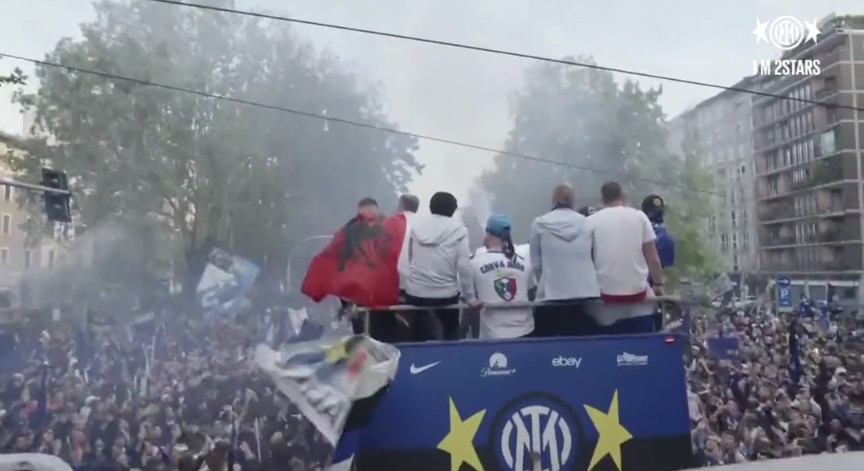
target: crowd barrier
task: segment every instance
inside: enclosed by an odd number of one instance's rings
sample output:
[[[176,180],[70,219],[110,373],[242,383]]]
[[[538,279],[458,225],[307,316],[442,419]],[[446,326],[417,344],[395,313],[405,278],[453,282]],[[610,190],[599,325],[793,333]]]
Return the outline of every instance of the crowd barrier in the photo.
[[[415,471],[434,471],[474,469],[480,471],[542,469],[548,471],[604,469],[658,471],[684,469],[693,465],[683,354],[687,338],[666,333],[611,337],[534,339],[486,341],[408,343],[399,345],[401,356],[396,378],[380,396],[365,427],[342,438],[354,442],[356,471],[411,469]],[[682,303],[678,297],[667,296],[650,299],[651,303]],[[399,305],[374,310],[426,310],[430,309]],[[530,461],[539,456],[540,469]],[[538,302],[518,304],[537,307]],[[449,308],[467,308],[463,304]]]

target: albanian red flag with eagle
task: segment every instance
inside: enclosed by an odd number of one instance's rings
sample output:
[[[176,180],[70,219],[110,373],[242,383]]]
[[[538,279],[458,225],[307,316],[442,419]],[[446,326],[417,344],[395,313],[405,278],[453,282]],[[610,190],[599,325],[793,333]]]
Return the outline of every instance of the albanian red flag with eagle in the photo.
[[[312,259],[302,283],[301,292],[318,303],[329,294],[365,307],[384,306],[398,304],[399,292],[399,276],[398,265],[408,231],[406,218],[402,213],[383,219],[358,215],[337,232],[327,247]]]

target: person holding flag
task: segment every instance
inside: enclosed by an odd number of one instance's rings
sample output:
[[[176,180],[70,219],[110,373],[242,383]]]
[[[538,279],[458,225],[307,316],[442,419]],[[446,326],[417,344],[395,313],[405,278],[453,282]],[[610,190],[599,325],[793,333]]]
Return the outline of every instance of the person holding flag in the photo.
[[[492,215],[487,220],[484,244],[486,251],[477,254],[471,262],[475,290],[478,303],[502,304],[507,303],[526,303],[529,299],[528,292],[533,287],[534,279],[529,262],[517,254],[511,238],[511,223],[509,217],[502,215]],[[493,339],[516,338],[528,336],[534,331],[534,320],[530,307],[524,306],[511,308],[499,308],[481,311],[479,318],[479,339]]]
[[[385,218],[381,218],[376,200],[365,197],[358,205],[357,214],[335,234],[329,245],[312,259],[301,286],[301,292],[315,302],[319,302],[329,295],[341,298],[343,310],[352,304],[363,307],[372,308],[398,304],[400,279],[398,265],[407,232],[407,219],[404,213]],[[369,312],[370,335],[388,343],[393,335],[392,313]],[[360,318],[352,322],[356,334],[365,331],[364,323]]]

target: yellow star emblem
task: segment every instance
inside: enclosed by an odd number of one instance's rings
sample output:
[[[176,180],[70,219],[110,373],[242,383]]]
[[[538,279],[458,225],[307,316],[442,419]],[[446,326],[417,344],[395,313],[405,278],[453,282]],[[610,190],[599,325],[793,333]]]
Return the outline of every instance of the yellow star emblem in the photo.
[[[451,471],[458,471],[462,463],[466,463],[477,471],[484,471],[473,443],[474,438],[485,415],[485,409],[478,412],[462,421],[452,397],[449,397],[449,414],[450,430],[437,446],[437,448],[450,454],[451,460]]]
[[[586,405],[584,406],[599,435],[598,441],[588,468],[589,471],[593,469],[606,455],[610,456],[620,471],[622,469],[621,456],[621,445],[631,439],[633,435],[620,424],[619,414],[618,391],[615,390],[607,413]]]

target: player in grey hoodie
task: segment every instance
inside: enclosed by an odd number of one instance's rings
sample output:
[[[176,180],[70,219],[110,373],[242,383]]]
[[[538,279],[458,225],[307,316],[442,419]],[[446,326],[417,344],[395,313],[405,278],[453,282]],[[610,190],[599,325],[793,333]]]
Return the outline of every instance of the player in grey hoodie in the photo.
[[[530,258],[538,286],[538,291],[542,292],[544,304],[535,308],[535,335],[543,337],[584,335],[590,333],[593,322],[589,315],[599,302],[600,292],[592,257],[593,241],[587,218],[575,210],[572,188],[568,185],[557,185],[553,193],[553,210],[535,219],[532,225],[530,240]]]
[[[413,218],[410,228],[409,257],[410,265],[404,287],[407,303],[416,306],[446,306],[458,303],[462,294],[470,304],[475,302],[467,230],[460,220],[452,218],[458,206],[456,198],[451,194],[439,191],[430,199],[430,215],[418,215]],[[433,309],[431,314],[421,311],[415,311],[412,322],[412,329],[415,341],[432,340],[441,338],[450,340],[459,338],[459,309]]]

